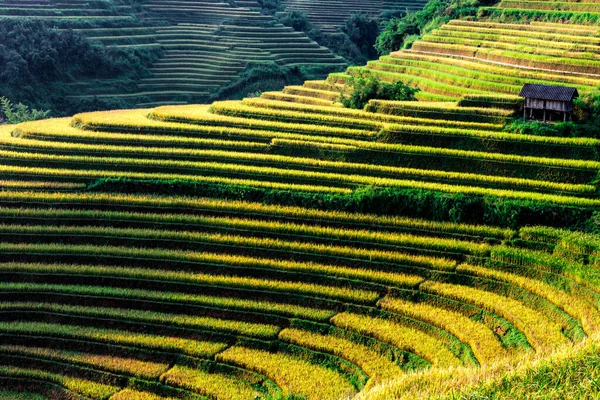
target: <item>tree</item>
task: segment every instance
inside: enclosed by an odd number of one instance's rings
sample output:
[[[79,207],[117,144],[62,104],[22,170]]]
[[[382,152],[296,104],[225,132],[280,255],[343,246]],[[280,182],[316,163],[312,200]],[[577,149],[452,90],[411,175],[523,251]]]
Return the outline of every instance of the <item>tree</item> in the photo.
[[[3,117],[8,124],[14,124],[29,121],[43,119],[49,116],[50,112],[49,110],[43,111],[28,108],[27,106],[21,103],[13,104],[7,97],[0,97],[0,117]]]
[[[346,108],[363,109],[369,100],[376,99],[400,101],[416,101],[415,94],[419,92],[419,88],[414,88],[400,81],[392,83],[383,82],[372,74],[369,70],[361,69],[358,73],[349,77],[342,90],[340,96],[340,101]]]
[[[370,59],[377,56],[374,46],[378,36],[379,25],[376,19],[371,19],[368,15],[361,13],[354,13],[346,21],[342,30],[357,47],[361,53]]]

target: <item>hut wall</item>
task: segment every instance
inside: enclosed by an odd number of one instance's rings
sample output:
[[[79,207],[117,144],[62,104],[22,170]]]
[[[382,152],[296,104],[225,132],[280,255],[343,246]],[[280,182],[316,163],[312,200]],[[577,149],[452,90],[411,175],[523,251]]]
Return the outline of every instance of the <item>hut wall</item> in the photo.
[[[572,110],[571,104],[567,102],[561,101],[553,101],[547,100],[546,103],[546,108],[549,110],[565,112],[568,112]]]
[[[525,103],[525,107],[527,108],[540,109],[544,109],[544,100],[529,98],[527,98]]]

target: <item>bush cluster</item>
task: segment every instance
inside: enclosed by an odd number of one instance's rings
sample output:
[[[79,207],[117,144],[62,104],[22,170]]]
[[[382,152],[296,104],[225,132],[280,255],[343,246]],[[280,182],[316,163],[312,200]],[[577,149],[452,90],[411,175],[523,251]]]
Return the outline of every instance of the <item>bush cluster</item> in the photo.
[[[340,96],[340,101],[346,108],[363,109],[371,99],[402,101],[408,101],[406,100],[416,101],[415,95],[420,89],[411,87],[401,81],[396,81],[392,84],[379,79],[369,71],[365,69],[361,69],[357,74],[351,75],[347,79]]]

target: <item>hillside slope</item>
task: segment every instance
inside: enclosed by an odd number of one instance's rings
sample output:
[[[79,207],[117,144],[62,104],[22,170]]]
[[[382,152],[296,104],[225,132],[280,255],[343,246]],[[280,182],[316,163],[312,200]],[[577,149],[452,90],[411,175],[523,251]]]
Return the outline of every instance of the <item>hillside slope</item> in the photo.
[[[150,67],[150,75],[135,82],[113,82],[105,80],[79,81],[71,85],[73,95],[68,98],[72,103],[87,102],[97,107],[106,107],[114,103],[124,103],[133,106],[144,106],[209,101],[222,89],[235,82],[248,67],[255,64],[272,63],[284,68],[312,68],[318,75],[345,68],[346,64],[343,59],[299,33],[276,22],[274,18],[249,7],[256,5],[251,2],[221,2],[217,0],[201,1],[194,0],[180,1],[151,0],[133,6],[124,0],[114,1],[100,0],[89,1],[69,0],[65,1],[45,0],[11,1],[7,0],[0,4],[0,19],[26,18],[52,22],[63,29],[70,28],[108,47],[143,49],[162,49],[162,56]]]
[[[548,395],[565,393],[564,382],[578,384],[581,395],[597,396],[597,386],[584,375],[597,376],[595,353],[600,326],[600,236],[582,230],[598,231],[600,216],[598,138],[513,134],[502,131],[514,112],[508,107],[468,107],[451,102],[371,102],[365,111],[341,108],[336,88],[348,75],[335,73],[326,81],[312,81],[246,100],[88,113],[0,128],[0,277],[0,383],[4,389],[40,393],[50,398],[135,399],[346,399],[423,398],[427,395],[452,396],[507,395],[513,385],[521,397],[547,396],[543,389],[532,388],[531,377],[545,376],[549,384],[564,385]],[[441,100],[483,94],[479,99],[512,99],[521,79],[574,84],[584,94],[599,85],[593,47],[558,49],[570,36],[594,40],[595,26],[546,23],[508,24],[482,19],[475,21],[454,21],[438,30],[444,32],[504,30],[520,51],[499,50],[504,41],[477,39],[477,51],[451,55],[452,45],[438,46],[445,34],[433,32],[412,48],[379,60],[394,72],[370,65],[371,70],[387,79],[408,79],[423,89],[421,99]],[[537,35],[544,31],[546,41],[516,45],[518,34]]]
[[[415,1],[397,0],[369,0],[365,1],[321,0],[283,0],[284,9],[283,14],[295,11],[306,13],[308,20],[324,32],[334,34],[338,32],[353,13],[360,13],[365,14],[372,18],[379,19],[383,13],[388,12],[419,11],[425,5],[426,1],[420,0]]]

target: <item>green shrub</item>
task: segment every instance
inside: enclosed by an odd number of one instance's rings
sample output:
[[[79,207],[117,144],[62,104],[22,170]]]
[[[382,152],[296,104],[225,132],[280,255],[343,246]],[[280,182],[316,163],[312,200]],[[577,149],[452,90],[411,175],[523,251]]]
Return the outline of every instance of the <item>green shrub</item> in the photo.
[[[31,109],[22,103],[14,104],[6,97],[0,97],[0,119],[4,119],[7,124],[15,124],[23,122],[44,119],[50,114],[49,110],[42,111],[35,109]]]
[[[411,101],[416,101],[415,94],[419,92],[419,89],[411,87],[401,81],[397,81],[393,83],[388,83],[380,80],[369,71],[365,69],[361,69],[358,73],[349,77],[346,82],[342,90],[340,97],[340,101],[346,108],[363,109],[371,99],[376,99],[402,101],[410,100]]]

